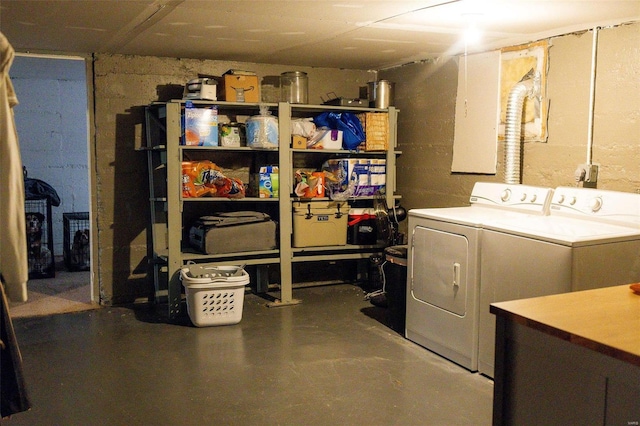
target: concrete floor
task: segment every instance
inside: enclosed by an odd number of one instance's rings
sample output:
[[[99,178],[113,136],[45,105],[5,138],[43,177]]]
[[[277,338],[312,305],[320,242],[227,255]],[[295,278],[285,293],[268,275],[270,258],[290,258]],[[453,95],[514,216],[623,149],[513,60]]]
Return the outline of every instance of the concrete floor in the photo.
[[[297,289],[294,294],[303,303],[295,306],[267,308],[263,298],[246,293],[242,322],[236,325],[198,328],[191,325],[187,317],[168,323],[163,312],[146,305],[110,308],[42,317],[14,319],[33,408],[28,412],[14,415],[8,424],[15,425],[428,425],[487,425],[491,424],[493,381],[470,372],[410,342],[386,326],[386,309],[375,307],[363,299],[363,290],[351,284]]]
[[[60,267],[56,271],[55,278],[31,279],[27,282],[28,301],[23,303],[9,302],[11,318],[38,316],[72,312],[98,308],[97,304],[91,301],[91,272],[87,271],[68,272]]]

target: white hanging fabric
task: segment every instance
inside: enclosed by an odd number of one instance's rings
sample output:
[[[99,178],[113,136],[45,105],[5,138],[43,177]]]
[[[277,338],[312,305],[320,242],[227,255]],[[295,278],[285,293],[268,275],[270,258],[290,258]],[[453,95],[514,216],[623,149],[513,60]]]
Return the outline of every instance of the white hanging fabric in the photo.
[[[9,75],[9,70],[14,58],[14,50],[2,33],[0,33],[0,271],[2,278],[0,285],[0,375],[2,382],[0,389],[0,415],[2,419],[29,409],[31,405],[26,390],[22,365],[22,359],[9,313],[6,295],[15,301],[22,302],[27,300],[28,263],[26,243],[24,178],[18,140],[12,108],[18,103]]]
[[[18,101],[9,76],[9,71],[15,55],[14,50],[4,35],[0,32],[0,268],[7,295],[13,302],[23,302],[27,300],[28,263],[26,238],[24,178],[18,138],[14,117],[13,107],[17,105]]]

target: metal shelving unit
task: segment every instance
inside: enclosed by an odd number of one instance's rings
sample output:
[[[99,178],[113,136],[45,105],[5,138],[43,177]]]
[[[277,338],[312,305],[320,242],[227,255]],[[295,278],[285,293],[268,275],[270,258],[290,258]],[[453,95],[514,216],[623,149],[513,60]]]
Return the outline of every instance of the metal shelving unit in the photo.
[[[172,102],[151,104],[146,109],[146,132],[150,196],[151,242],[148,256],[153,267],[156,301],[167,301],[170,318],[180,314],[182,297],[179,271],[188,262],[194,262],[221,265],[256,265],[258,285],[264,287],[267,277],[266,266],[279,264],[280,280],[280,297],[268,305],[273,306],[284,306],[299,303],[293,296],[292,270],[295,264],[308,261],[334,261],[366,258],[373,253],[380,253],[383,247],[350,245],[345,246],[292,248],[293,221],[291,204],[299,199],[293,195],[293,155],[366,156],[384,158],[386,162],[386,191],[387,204],[392,205],[396,198],[395,164],[398,155],[396,139],[397,110],[392,107],[388,109],[358,108],[330,106],[293,105],[288,103],[268,104],[251,104],[224,102],[192,101],[196,105],[217,105],[220,114],[257,115],[261,105],[266,105],[279,119],[279,148],[275,150],[264,150],[247,147],[197,147],[180,145],[182,130],[181,115],[185,101],[177,100]],[[276,211],[279,227],[277,250],[211,255],[196,252],[182,241],[185,222],[185,210],[209,205],[222,206],[230,210],[246,210],[245,205],[260,206]],[[214,163],[216,157],[231,153],[251,157],[268,155],[270,159],[276,158],[279,166],[280,197],[267,199],[250,197],[240,199],[212,198],[183,198],[181,190],[182,172],[181,164],[187,153],[208,156]],[[312,117],[322,111],[342,111],[355,112],[387,112],[389,119],[389,149],[384,152],[354,152],[343,150],[315,150],[291,149],[291,117]]]

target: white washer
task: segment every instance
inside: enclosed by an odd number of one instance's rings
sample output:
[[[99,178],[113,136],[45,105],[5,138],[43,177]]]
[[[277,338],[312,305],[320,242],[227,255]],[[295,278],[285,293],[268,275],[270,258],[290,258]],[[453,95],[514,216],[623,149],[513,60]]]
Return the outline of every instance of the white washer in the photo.
[[[491,303],[630,283],[640,281],[640,194],[625,193],[592,189],[560,187],[554,190],[549,216],[530,217],[525,220],[509,218],[490,221],[484,224],[480,280],[479,361],[479,371],[487,376],[494,377],[495,317],[488,311]]]
[[[541,215],[548,211],[552,189],[499,183],[477,182],[474,187],[470,199],[471,206],[463,207],[413,209],[408,212],[409,230],[407,288],[406,323],[406,337],[411,340],[451,360],[472,371],[477,371],[478,347],[478,292],[480,276],[480,259],[482,224],[487,221],[534,214]]]

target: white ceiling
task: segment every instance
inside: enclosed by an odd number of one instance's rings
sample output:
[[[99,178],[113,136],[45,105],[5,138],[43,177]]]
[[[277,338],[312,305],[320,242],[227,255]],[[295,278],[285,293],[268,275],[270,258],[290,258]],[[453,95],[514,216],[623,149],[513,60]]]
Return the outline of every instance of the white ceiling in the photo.
[[[0,0],[0,29],[18,52],[84,54],[94,52],[209,59],[277,64],[376,70],[406,63],[466,51],[462,35],[473,20],[483,34],[480,44],[466,46],[469,52],[505,47],[576,31],[640,20],[640,0],[384,0],[35,0]]]

